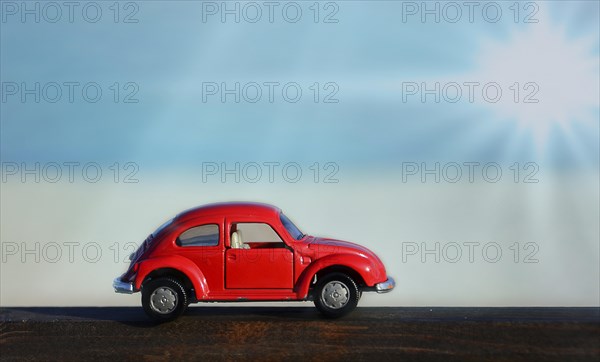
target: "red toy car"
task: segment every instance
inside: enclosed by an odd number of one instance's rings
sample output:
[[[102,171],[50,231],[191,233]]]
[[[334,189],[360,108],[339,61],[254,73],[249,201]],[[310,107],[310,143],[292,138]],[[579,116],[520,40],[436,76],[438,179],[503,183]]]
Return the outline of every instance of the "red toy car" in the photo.
[[[390,292],[396,284],[388,275],[380,259],[368,249],[353,243],[304,235],[277,207],[255,203],[221,203],[198,207],[181,213],[160,227],[146,239],[136,252],[131,255],[131,263],[126,273],[113,281],[115,292],[128,294],[141,291],[144,310],[152,318],[161,321],[171,320],[181,315],[190,303],[199,302],[267,301],[298,301],[313,300],[318,310],[328,317],[339,317],[352,311],[356,306],[363,291]]]

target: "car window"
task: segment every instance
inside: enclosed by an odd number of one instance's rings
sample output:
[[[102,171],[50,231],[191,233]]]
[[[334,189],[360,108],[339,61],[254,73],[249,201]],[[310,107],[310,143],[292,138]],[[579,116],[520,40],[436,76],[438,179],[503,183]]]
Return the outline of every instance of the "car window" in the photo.
[[[303,239],[301,238],[305,236],[304,235],[297,227],[287,216],[282,213],[280,213],[280,219],[283,225],[288,232],[294,239],[298,240]]]
[[[235,227],[237,231],[241,231],[242,239],[242,243],[265,242],[274,242],[283,243],[282,239],[279,236],[272,228],[271,226],[265,223],[236,223]]]
[[[177,245],[184,247],[193,246],[215,246],[219,244],[219,228],[217,224],[207,224],[191,228],[182,233],[177,239]]]

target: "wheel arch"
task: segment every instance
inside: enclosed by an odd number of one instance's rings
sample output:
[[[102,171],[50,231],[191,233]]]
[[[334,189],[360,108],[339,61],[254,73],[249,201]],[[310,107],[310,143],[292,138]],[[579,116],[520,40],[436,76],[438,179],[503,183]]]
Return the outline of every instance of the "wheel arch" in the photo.
[[[141,263],[136,278],[136,289],[141,290],[143,284],[150,280],[162,277],[167,277],[171,276],[180,280],[188,291],[195,291],[189,294],[197,300],[204,299],[208,293],[208,287],[205,276],[197,266],[188,259],[178,256],[173,256],[164,258],[150,259]]]
[[[141,284],[141,289],[148,281],[152,280],[165,277],[169,277],[174,278],[181,282],[184,287],[187,291],[195,290],[194,286],[190,279],[186,274],[181,271],[174,268],[168,267],[156,269],[146,275]]]
[[[336,265],[331,265],[322,269],[316,272],[313,276],[313,282],[316,275],[316,283],[320,279],[327,275],[335,273],[340,273],[344,274],[353,279],[359,288],[360,289],[366,285],[364,280],[362,276],[355,270],[345,265],[335,264]],[[315,283],[311,282],[311,286]]]
[[[336,256],[327,257],[317,260],[302,272],[296,283],[296,292],[299,299],[304,299],[310,297],[309,292],[314,287],[316,275],[317,280],[330,273],[344,273],[354,280],[360,290],[364,287],[368,286],[371,281],[367,278],[369,277],[370,263],[363,258],[357,257],[353,255],[334,255]]]

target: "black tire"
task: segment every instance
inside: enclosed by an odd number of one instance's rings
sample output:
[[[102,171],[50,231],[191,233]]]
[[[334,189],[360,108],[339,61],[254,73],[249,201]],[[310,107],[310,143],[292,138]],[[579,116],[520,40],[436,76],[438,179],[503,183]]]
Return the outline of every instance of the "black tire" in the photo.
[[[332,273],[319,280],[315,288],[314,301],[316,308],[325,316],[329,318],[339,318],[353,311],[357,305],[360,297],[360,293],[354,280],[345,274],[341,273]]]
[[[189,304],[186,290],[180,282],[176,279],[166,277],[153,280],[151,280],[144,284],[142,288],[142,303],[144,310],[149,317],[158,322],[165,322],[174,320],[182,314]]]

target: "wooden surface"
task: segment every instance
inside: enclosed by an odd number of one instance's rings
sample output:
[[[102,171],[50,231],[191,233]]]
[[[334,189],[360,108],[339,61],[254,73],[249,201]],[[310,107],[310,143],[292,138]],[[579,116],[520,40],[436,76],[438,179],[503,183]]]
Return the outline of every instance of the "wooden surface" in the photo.
[[[359,308],[348,317],[338,320],[323,319],[314,308],[282,307],[221,307],[203,306],[191,308],[183,317],[172,323],[156,325],[148,321],[140,308],[0,308],[0,360],[30,360],[179,360],[183,359],[230,360],[373,360],[510,361],[600,361],[600,308]]]

